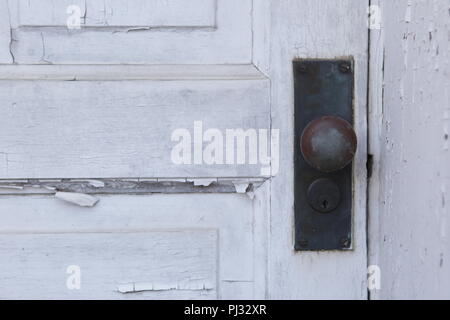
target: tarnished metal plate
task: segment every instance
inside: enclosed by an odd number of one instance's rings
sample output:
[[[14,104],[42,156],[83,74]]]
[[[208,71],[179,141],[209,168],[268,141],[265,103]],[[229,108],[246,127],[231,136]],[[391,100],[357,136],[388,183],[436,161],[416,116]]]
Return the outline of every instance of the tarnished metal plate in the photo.
[[[300,251],[348,250],[352,248],[352,168],[351,164],[340,170],[328,174],[315,169],[307,163],[301,152],[300,140],[304,130],[311,121],[326,116],[338,116],[353,125],[353,106],[354,68],[352,60],[299,60],[293,62],[294,72],[295,98],[295,146],[294,150],[295,158],[295,250]],[[337,186],[340,192],[331,192],[330,184]],[[327,206],[332,206],[333,211],[327,210]],[[340,199],[335,199],[337,193]]]

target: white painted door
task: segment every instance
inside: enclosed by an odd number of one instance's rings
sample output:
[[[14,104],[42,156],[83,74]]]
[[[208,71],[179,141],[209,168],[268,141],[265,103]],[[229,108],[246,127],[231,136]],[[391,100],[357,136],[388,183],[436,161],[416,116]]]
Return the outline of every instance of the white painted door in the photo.
[[[307,299],[317,298],[365,299],[367,295],[366,276],[366,168],[367,0],[87,0],[0,0],[0,239],[0,298],[129,299]],[[292,61],[296,58],[333,58],[351,55],[355,61],[355,126],[360,143],[354,166],[354,249],[348,252],[320,252],[298,253],[294,251],[293,170],[294,149]],[[77,196],[73,193],[95,198],[100,201],[91,207],[82,207],[60,199]],[[248,134],[248,145],[242,149],[231,137],[242,132]]]

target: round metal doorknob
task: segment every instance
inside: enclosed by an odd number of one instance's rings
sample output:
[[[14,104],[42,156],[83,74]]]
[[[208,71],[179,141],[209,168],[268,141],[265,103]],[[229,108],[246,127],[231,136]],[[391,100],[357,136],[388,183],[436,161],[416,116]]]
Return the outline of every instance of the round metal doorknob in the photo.
[[[356,134],[350,123],[340,117],[332,116],[326,116],[310,122],[304,130],[301,137],[301,151],[307,163],[319,171],[328,173],[340,170],[344,168],[351,163],[355,155],[357,148],[357,139]]]

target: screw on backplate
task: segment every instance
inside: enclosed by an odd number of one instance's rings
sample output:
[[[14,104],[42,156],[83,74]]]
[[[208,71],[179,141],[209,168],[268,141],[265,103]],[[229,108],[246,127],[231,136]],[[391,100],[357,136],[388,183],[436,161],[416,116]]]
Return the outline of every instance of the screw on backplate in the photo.
[[[304,239],[301,239],[299,242],[300,247],[304,248],[308,246],[309,242],[308,244],[308,240]]]
[[[298,69],[300,73],[306,73],[308,70],[307,66],[305,64],[301,64]]]
[[[348,63],[344,62],[339,65],[339,70],[343,73],[349,73],[351,70],[351,65]]]
[[[341,246],[341,247],[346,248],[350,247],[350,243],[351,243],[350,239],[347,237],[343,237],[340,242]]]

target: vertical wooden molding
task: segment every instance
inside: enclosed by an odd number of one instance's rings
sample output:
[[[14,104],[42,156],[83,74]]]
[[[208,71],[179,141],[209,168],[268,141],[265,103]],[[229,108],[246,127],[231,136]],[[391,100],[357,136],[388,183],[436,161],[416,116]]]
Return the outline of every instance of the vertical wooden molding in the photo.
[[[12,41],[11,36],[12,32],[11,31],[9,9],[7,0],[0,0],[0,64],[8,64],[13,62],[14,57],[12,56],[11,47]]]

